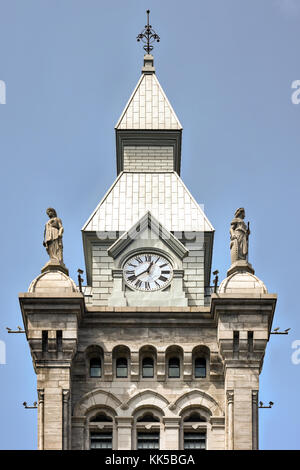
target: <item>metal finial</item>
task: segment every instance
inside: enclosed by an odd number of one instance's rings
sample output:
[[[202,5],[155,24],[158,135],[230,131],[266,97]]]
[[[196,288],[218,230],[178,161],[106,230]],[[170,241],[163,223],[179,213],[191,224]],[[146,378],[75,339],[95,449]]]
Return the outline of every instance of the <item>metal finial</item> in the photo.
[[[141,33],[137,36],[137,40],[138,42],[142,41],[145,45],[143,47],[147,54],[150,54],[153,49],[154,46],[152,45],[155,41],[158,42],[160,41],[160,38],[152,28],[152,27],[149,23],[149,18],[150,10],[147,10],[147,24]]]

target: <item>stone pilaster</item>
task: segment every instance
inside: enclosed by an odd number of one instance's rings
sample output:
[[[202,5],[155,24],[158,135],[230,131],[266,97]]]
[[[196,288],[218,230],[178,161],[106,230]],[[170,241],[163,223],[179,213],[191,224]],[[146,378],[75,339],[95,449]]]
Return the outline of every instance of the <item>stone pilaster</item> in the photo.
[[[131,450],[132,448],[132,426],[133,418],[131,417],[116,417],[117,433],[117,440],[118,450]]]
[[[164,449],[169,450],[178,450],[179,448],[179,434],[180,424],[181,418],[174,417],[163,417],[163,421],[164,427],[163,437],[161,437],[161,449],[164,450]]]

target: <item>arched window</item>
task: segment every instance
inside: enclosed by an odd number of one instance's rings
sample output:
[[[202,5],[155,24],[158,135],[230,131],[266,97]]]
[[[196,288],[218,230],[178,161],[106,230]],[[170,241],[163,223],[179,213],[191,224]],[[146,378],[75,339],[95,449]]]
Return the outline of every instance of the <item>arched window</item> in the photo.
[[[207,425],[209,418],[209,412],[202,409],[189,409],[184,411],[180,427],[180,449],[206,449],[207,433]]]
[[[109,416],[104,413],[105,412],[100,412],[90,420],[91,423],[98,422],[111,422],[114,420]]]
[[[153,358],[149,357],[145,357],[142,362],[142,377],[145,378],[153,378],[154,376],[154,363]]]
[[[121,358],[117,358],[116,363],[116,377],[119,378],[127,378],[128,376],[128,362],[126,358],[122,357]]]
[[[134,446],[138,449],[159,449],[160,443],[160,439],[161,417],[157,411],[153,412],[152,410],[148,409],[139,410],[134,419],[134,429],[133,438],[135,442]]]
[[[189,422],[206,422],[206,419],[199,414],[201,413],[194,411],[196,412],[192,412],[184,418],[184,422],[188,423]]]
[[[137,421],[138,422],[158,422],[160,421],[158,417],[154,416],[151,412],[148,412],[138,418]]]
[[[91,358],[90,361],[90,377],[97,377],[97,378],[101,377],[102,373],[101,363],[101,359],[99,358]]]
[[[94,410],[90,412],[88,419],[88,424],[89,446],[90,449],[113,449],[114,421],[114,413],[106,410]]]
[[[180,361],[178,357],[172,357],[169,359],[168,368],[168,377],[171,378],[180,378]]]
[[[204,358],[196,358],[195,361],[195,378],[205,378],[206,376],[206,359]]]

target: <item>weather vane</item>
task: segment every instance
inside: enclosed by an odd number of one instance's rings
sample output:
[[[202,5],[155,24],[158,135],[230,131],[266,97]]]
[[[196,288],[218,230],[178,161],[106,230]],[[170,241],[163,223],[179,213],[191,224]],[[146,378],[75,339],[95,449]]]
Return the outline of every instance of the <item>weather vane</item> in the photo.
[[[158,42],[160,41],[160,38],[152,28],[152,27],[149,23],[149,18],[150,10],[147,10],[147,24],[142,32],[137,36],[137,40],[138,42],[142,41],[145,45],[143,47],[147,54],[150,54],[153,49],[154,46],[152,45],[155,41]]]

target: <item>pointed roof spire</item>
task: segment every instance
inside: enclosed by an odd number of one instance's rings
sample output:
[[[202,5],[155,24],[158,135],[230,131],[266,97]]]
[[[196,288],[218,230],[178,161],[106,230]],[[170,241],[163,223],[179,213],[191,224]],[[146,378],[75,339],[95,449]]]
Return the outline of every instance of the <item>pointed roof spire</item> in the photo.
[[[148,21],[144,30],[137,36],[137,40],[143,42],[145,52],[144,59],[144,63],[141,76],[115,127],[116,135],[117,165],[117,170],[118,174],[126,168],[124,153],[126,147],[135,146],[158,146],[173,147],[173,170],[180,174],[181,148],[182,126],[160,84],[155,74],[154,61],[151,51],[153,50],[153,42],[161,40],[149,23],[149,16],[150,10],[147,11]]]
[[[115,129],[137,129],[152,130],[156,129],[167,130],[182,130],[181,124],[165,94],[154,72],[148,70],[155,67],[146,64],[143,69],[142,74],[138,83],[122,113],[120,118],[116,125]],[[144,57],[153,57],[147,55]]]
[[[147,130],[182,130],[181,124],[165,94],[155,74],[154,59],[151,53],[153,49],[153,42],[159,42],[160,38],[149,23],[149,16],[150,10],[147,10],[147,24],[142,32],[137,37],[137,41],[141,41],[145,44],[143,47],[146,53],[144,56],[144,65],[142,69],[142,75],[126,106],[120,118],[115,126],[116,130],[126,129]]]

